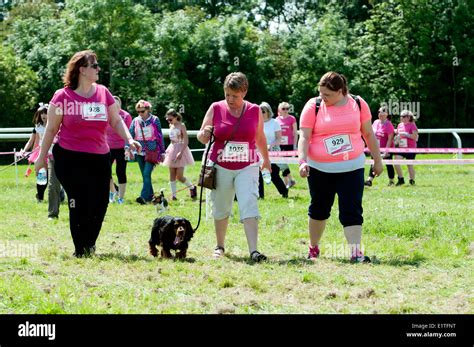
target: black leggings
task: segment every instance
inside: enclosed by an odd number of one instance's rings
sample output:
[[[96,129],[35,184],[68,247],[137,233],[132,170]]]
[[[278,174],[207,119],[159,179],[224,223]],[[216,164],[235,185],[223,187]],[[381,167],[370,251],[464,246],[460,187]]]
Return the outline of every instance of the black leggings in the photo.
[[[394,169],[393,165],[389,164],[386,165],[386,166],[389,179],[394,179],[395,176]],[[373,172],[373,166],[372,164],[370,168],[369,175],[370,177],[374,178],[375,176]],[[394,157],[393,156],[391,153],[387,158],[384,159],[390,160]]]
[[[85,250],[95,245],[97,239],[106,213],[109,201],[109,184],[111,175],[110,158],[110,153],[104,154],[96,154],[72,151],[63,148],[56,144],[53,148],[53,155],[55,159],[55,170],[57,177],[67,194],[68,200],[70,223],[70,228],[75,248],[76,255],[83,255]]]
[[[280,169],[278,165],[272,163],[271,166],[272,171],[271,174],[271,180],[274,185],[277,189],[280,194],[284,197],[288,197],[288,189],[287,189],[285,184],[281,178],[279,174],[280,173]],[[260,198],[264,198],[264,187],[265,185],[261,172],[259,174],[259,196]]]
[[[123,184],[127,183],[127,178],[126,174],[127,162],[125,159],[125,152],[124,148],[120,148],[116,149],[111,149],[110,152],[111,157],[110,158],[110,162],[111,166],[112,166],[114,159],[116,163],[116,173],[118,180],[118,184]]]

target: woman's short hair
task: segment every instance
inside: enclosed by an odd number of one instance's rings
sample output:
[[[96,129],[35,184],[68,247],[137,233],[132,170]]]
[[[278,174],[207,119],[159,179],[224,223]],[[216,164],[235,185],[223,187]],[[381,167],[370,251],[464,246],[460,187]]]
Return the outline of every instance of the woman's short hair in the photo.
[[[343,95],[347,95],[348,93],[348,85],[346,77],[343,75],[333,71],[329,71],[331,72],[328,72],[322,76],[319,82],[319,87],[323,86],[327,88],[332,91],[337,91],[341,89]]]
[[[64,87],[68,87],[74,90],[78,87],[80,72],[80,67],[87,67],[89,63],[91,63],[97,60],[96,53],[91,50],[85,50],[75,53],[72,57],[67,64],[66,70],[63,77]]]
[[[266,102],[262,102],[259,106],[261,109],[265,109],[265,110],[270,116],[270,118],[273,118],[274,115],[270,105]]]
[[[178,121],[181,121],[182,119],[182,115],[175,110],[175,109],[172,108],[170,109],[166,112],[166,116],[172,116],[173,118],[177,118]]]
[[[224,82],[224,89],[229,88],[235,91],[247,92],[249,86],[248,81],[246,75],[240,72],[234,72],[227,75]]]
[[[144,108],[146,110],[150,111],[152,107],[151,103],[145,100],[141,99],[136,103],[135,107],[136,111],[138,108]]]
[[[409,116],[409,121],[412,122],[416,121],[416,117],[414,116],[413,112],[412,112],[409,110],[402,110],[400,114],[400,116]]]
[[[278,106],[278,110],[280,110],[285,107],[286,108],[288,108],[289,110],[290,106],[289,103],[284,101],[285,102],[281,102]]]

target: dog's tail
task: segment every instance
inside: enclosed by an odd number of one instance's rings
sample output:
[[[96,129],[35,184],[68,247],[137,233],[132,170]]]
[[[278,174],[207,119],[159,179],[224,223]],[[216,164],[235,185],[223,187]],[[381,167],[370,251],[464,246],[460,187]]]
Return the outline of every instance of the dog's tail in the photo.
[[[163,193],[166,189],[165,188],[161,188],[160,191],[160,193],[164,194]]]
[[[149,242],[149,254],[155,257],[159,256],[158,255],[158,250],[156,246],[157,246],[156,244],[150,241]]]

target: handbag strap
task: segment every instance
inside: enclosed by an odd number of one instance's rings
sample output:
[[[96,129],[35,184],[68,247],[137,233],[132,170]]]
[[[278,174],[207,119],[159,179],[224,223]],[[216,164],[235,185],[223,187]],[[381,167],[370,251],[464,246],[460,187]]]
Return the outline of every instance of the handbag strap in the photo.
[[[142,136],[143,139],[145,152],[148,150],[149,151],[150,151],[147,146],[146,139],[145,141],[144,131],[142,126],[140,120],[137,119],[137,122],[141,130]]]
[[[204,178],[204,174],[207,163],[208,157],[209,152],[211,147],[215,141],[214,131],[214,127],[212,127],[210,135],[210,139],[207,145],[205,154],[204,163],[201,167],[201,174],[200,176],[203,181]],[[200,224],[202,211],[202,201],[203,189],[202,182],[198,182],[202,185],[200,185],[199,210],[199,215],[197,224],[194,229],[194,233],[198,229]],[[224,148],[236,132],[239,125],[244,112],[246,108],[246,104],[243,105],[242,111],[229,139],[224,144]],[[213,163],[212,168],[217,164]]]

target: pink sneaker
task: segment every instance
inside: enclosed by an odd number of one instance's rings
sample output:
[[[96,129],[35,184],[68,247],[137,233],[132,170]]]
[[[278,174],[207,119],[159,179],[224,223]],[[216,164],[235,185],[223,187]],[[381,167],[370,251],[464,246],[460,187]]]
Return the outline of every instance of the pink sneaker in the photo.
[[[355,254],[351,256],[350,261],[352,263],[371,263],[371,259],[367,256],[364,256],[364,255],[361,251],[357,250]]]
[[[318,245],[317,245],[313,247],[309,246],[309,250],[308,257],[309,260],[315,260],[319,257],[320,253],[320,249],[319,249]]]

